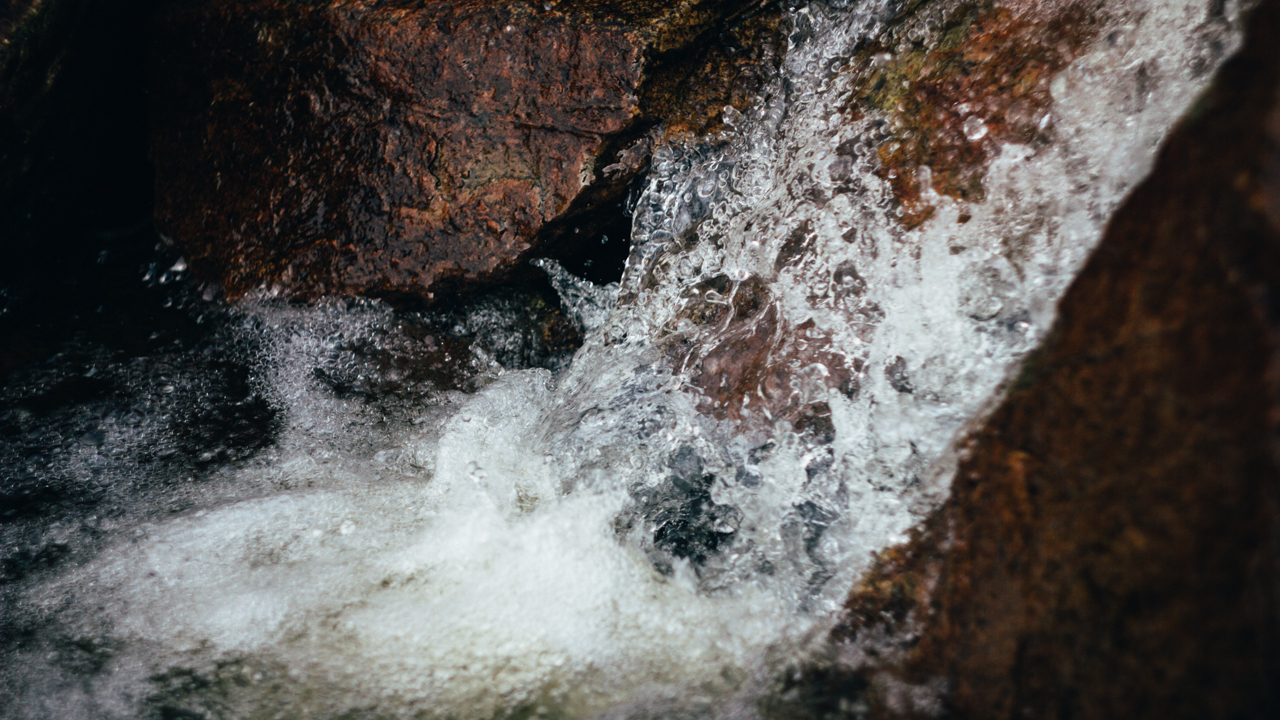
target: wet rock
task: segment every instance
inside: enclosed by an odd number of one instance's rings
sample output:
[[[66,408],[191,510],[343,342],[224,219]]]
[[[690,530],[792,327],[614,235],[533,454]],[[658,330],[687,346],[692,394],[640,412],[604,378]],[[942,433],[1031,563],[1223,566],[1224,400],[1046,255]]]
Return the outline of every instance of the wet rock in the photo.
[[[745,105],[781,50],[778,16],[755,13],[763,3],[597,1],[531,3],[508,0],[418,4],[320,0],[302,6],[271,0],[175,1],[159,13],[152,155],[156,163],[157,227],[185,250],[196,274],[219,282],[232,297],[262,286],[300,297],[350,293],[423,298],[504,278],[532,255],[589,255],[607,230],[625,237],[622,203],[630,182],[646,164],[651,129],[662,122],[665,134],[713,130],[725,105]]]
[[[672,474],[656,487],[636,487],[630,491],[636,506],[619,518],[616,530],[623,535],[640,527],[651,537],[651,541],[642,543],[655,567],[666,575],[673,572],[672,560],[677,559],[687,560],[697,569],[724,546],[731,542],[741,520],[741,512],[733,506],[715,503],[711,492],[717,477],[704,471],[704,462],[691,446],[682,446],[669,461]]]
[[[812,319],[795,326],[782,319],[776,302],[765,283],[753,275],[737,282],[722,274],[694,286],[685,294],[686,301],[665,339],[672,368],[692,371],[691,384],[701,392],[700,410],[717,419],[736,422],[738,430],[763,440],[780,420],[788,422],[799,432],[829,443],[833,433],[825,393],[831,388],[851,397],[857,393],[861,363],[833,349],[830,336],[816,328]]]
[[[452,304],[447,312],[399,312],[387,324],[340,343],[324,364],[313,372],[316,379],[340,397],[359,398],[372,403],[431,403],[442,392],[458,390],[472,393],[491,380],[492,362],[510,370],[537,367],[562,369],[582,342],[581,333],[562,309],[550,287],[528,287],[504,287],[478,295],[467,302]]]
[[[899,356],[894,358],[885,369],[886,378],[893,389],[901,393],[910,393],[914,392],[914,387],[911,383],[905,359]]]
[[[969,441],[948,501],[914,532],[912,542],[886,551],[850,597],[827,658],[788,676],[785,698],[773,710],[777,716],[1131,718],[1275,717],[1280,711],[1280,459],[1277,453],[1280,257],[1280,51],[1280,2],[1266,1],[1252,13],[1244,51],[1225,65],[1213,86],[1169,139],[1150,178],[1134,192],[1112,222],[1104,240],[1060,305],[1059,320],[1045,345],[1028,362],[1003,403]]]
[[[876,173],[890,184],[897,204],[895,211],[903,226],[915,228],[933,215],[936,195],[966,202],[983,202],[986,168],[1002,146],[1011,143],[1039,147],[1053,140],[1055,103],[1050,83],[1100,39],[1111,48],[1134,42],[1121,26],[1099,39],[1102,29],[1133,10],[1118,4],[1090,0],[1044,3],[1006,3],[983,0],[976,2],[907,2],[885,32],[859,50],[848,70],[857,80],[845,111],[851,120],[872,119],[877,129],[848,151],[873,155],[879,164]],[[1204,68],[1212,65],[1225,53],[1226,24],[1220,3],[1196,30],[1204,49]],[[1152,69],[1138,68],[1139,85],[1126,97],[1114,99],[1136,112],[1142,110]]]
[[[940,18],[929,17],[941,4],[927,4],[864,53],[863,78],[853,109],[865,108],[888,115],[887,133],[874,150],[881,164],[878,173],[889,182],[900,205],[902,222],[909,227],[925,221],[933,212],[924,194],[929,191],[963,200],[982,201],[986,161],[1001,142],[1034,142],[1049,131],[1051,122],[1049,80],[1079,55],[1096,36],[1104,18],[1105,7],[1096,2],[1056,3],[1030,8],[1013,8],[989,2],[959,4]],[[931,25],[937,25],[936,37],[929,38]]]

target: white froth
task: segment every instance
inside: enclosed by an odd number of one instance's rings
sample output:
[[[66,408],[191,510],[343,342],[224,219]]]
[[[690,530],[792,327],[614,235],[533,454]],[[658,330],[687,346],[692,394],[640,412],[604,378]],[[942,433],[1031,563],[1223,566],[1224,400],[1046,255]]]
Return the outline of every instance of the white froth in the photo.
[[[801,7],[781,77],[746,115],[725,112],[732,131],[712,144],[660,146],[636,214],[633,256],[620,286],[626,305],[609,307],[617,295],[546,266],[590,335],[569,369],[557,378],[545,370],[507,371],[480,357],[487,383],[477,394],[441,393],[424,406],[381,410],[323,389],[313,372],[339,343],[388,322],[388,312],[365,304],[287,308],[267,302],[246,307],[246,330],[268,338],[257,380],[286,415],[281,442],[219,481],[239,489],[196,511],[119,530],[117,542],[90,564],[31,585],[22,602],[114,647],[107,665],[81,682],[31,656],[29,673],[6,675],[11,688],[25,684],[14,717],[134,717],[143,703],[225,718],[417,717],[488,718],[526,712],[567,718],[703,711],[740,714],[749,706],[727,700],[752,689],[824,622],[873,553],[899,540],[949,489],[954,439],[993,403],[1013,368],[1045,336],[1058,301],[1126,193],[1148,172],[1159,142],[1211,75],[1203,66],[1207,1],[1134,3],[1124,22],[1052,82],[1054,142],[1040,148],[1004,144],[986,172],[987,201],[964,208],[935,195],[936,215],[915,230],[903,230],[866,152],[849,164],[835,149],[868,133],[867,121],[847,122],[842,114],[851,78],[828,69],[878,26],[880,5]],[[865,364],[853,397],[827,390],[821,363],[794,369],[796,393],[829,404],[836,433],[830,448],[805,441],[787,425],[771,429],[768,448],[697,411],[699,395],[682,369],[665,366],[658,339],[673,326],[704,343],[723,329],[677,326],[683,292],[722,272],[735,283],[762,277],[791,328],[810,320],[844,358]],[[673,457],[695,457],[710,477],[709,504],[735,508],[722,548],[700,565],[654,550],[652,518],[635,509],[682,472]],[[803,226],[813,239],[803,261],[775,270],[783,240]],[[857,298],[830,291],[838,268],[852,266],[866,286]],[[1235,43],[1238,10],[1233,4],[1218,35]],[[971,116],[963,130],[974,141],[988,134],[981,119]],[[840,189],[851,174],[863,189],[858,195]]]

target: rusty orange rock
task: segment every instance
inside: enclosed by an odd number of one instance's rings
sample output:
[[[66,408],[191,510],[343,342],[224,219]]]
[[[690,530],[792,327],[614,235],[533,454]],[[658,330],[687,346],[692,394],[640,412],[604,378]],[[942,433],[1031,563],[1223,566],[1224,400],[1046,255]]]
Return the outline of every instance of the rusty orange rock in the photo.
[[[848,108],[851,115],[871,114],[889,121],[874,148],[880,164],[876,172],[890,183],[904,226],[914,227],[933,215],[933,208],[922,196],[927,183],[937,194],[979,203],[984,197],[983,178],[993,150],[1005,142],[1036,143],[1051,134],[1049,80],[1079,55],[1096,38],[1108,13],[1116,10],[1095,0],[1046,4],[1018,10],[986,0],[958,4],[934,30],[921,11],[928,3],[915,3],[891,28],[861,50],[850,70],[857,80]]]
[[[1002,405],[971,438],[947,502],[916,530],[912,542],[886,551],[847,601],[843,625],[832,635],[831,657],[788,678],[791,701],[773,709],[779,717],[814,717],[855,704],[866,717],[1061,718],[1260,718],[1280,715],[1280,455],[1277,451],[1280,350],[1280,174],[1280,2],[1264,0],[1250,17],[1244,51],[1224,65],[1211,90],[1169,138],[1150,177],[1124,203],[1087,266],[1061,302],[1059,319],[1045,345],[1030,359]]]
[[[221,282],[231,296],[265,285],[303,298],[329,293],[419,296],[500,279],[533,253],[566,253],[597,239],[595,229],[622,216],[617,204],[645,160],[642,153],[626,151],[662,118],[648,111],[680,105],[659,102],[664,67],[687,66],[713,54],[700,46],[754,6],[710,0],[692,3],[569,2],[533,3],[499,0],[411,3],[322,0],[302,4],[268,0],[219,0],[171,4],[158,18],[154,136],[158,228],[182,246],[196,272]]]

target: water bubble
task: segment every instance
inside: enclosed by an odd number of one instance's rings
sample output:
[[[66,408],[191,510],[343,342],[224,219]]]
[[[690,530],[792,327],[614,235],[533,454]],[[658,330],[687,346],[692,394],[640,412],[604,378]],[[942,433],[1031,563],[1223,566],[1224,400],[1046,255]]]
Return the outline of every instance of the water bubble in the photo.
[[[89,447],[99,447],[103,445],[106,439],[106,433],[98,428],[85,433],[79,437],[79,444]]]
[[[966,138],[972,141],[977,141],[988,135],[988,127],[980,118],[975,115],[967,118],[962,125],[962,130]]]
[[[989,146],[991,159],[973,170],[986,198],[971,205],[938,201],[936,219],[909,228],[885,213],[896,201],[870,150],[885,129],[847,116],[855,53],[873,40],[880,14],[863,3],[812,3],[813,20],[752,109],[726,114],[726,130],[713,138],[676,140],[655,149],[647,183],[634,199],[632,253],[622,282],[634,298],[619,309],[604,287],[543,267],[586,340],[571,361],[551,369],[496,369],[477,385],[423,399],[369,394],[381,381],[412,382],[413,372],[395,364],[393,335],[364,332],[399,314],[379,305],[320,301],[304,307],[264,299],[235,308],[250,318],[233,330],[263,340],[245,384],[281,410],[282,439],[248,462],[225,463],[231,445],[218,439],[194,449],[171,428],[214,400],[169,341],[182,333],[156,333],[155,361],[130,377],[150,401],[104,420],[102,446],[79,442],[99,416],[87,411],[22,453],[42,476],[70,464],[84,487],[134,487],[111,453],[147,458],[137,502],[173,484],[208,513],[157,511],[134,542],[128,517],[73,569],[50,569],[13,596],[64,597],[76,613],[104,606],[102,627],[119,628],[119,660],[87,682],[73,674],[41,687],[137,688],[173,669],[242,667],[235,682],[193,689],[192,707],[258,702],[246,684],[266,664],[280,668],[278,694],[309,706],[259,709],[307,717],[410,716],[424,708],[452,717],[507,717],[544,703],[552,716],[578,706],[602,717],[669,682],[672,697],[718,699],[754,690],[728,678],[750,675],[768,653],[799,653],[789,640],[826,621],[876,551],[900,538],[945,486],[948,444],[1045,334],[1056,302],[1119,200],[1143,174],[1166,128],[1203,85],[1163,75],[1139,124],[1125,129],[1111,87],[1134,76],[1106,65],[1052,108],[1062,136],[1030,148]],[[1050,116],[1031,100],[1016,110],[971,94],[941,116],[977,143],[993,132],[975,114],[998,118],[1016,144]],[[1167,31],[1168,13],[1153,5],[1152,18],[1136,20],[1131,54],[1183,67],[1182,32]],[[478,323],[444,315],[431,340],[481,341]],[[769,263],[804,223],[804,263],[779,271]],[[896,168],[927,187],[932,167],[957,167],[945,154]],[[342,393],[317,381],[316,368],[343,371]],[[925,468],[939,468],[934,491],[911,486]],[[122,370],[103,361],[97,378],[115,382]],[[203,457],[200,481],[181,485]],[[871,63],[890,67],[894,56],[881,52]],[[160,440],[130,445],[150,431]]]
[[[741,112],[732,106],[726,105],[723,109],[723,122],[731,128],[735,128],[743,124],[745,119]]]

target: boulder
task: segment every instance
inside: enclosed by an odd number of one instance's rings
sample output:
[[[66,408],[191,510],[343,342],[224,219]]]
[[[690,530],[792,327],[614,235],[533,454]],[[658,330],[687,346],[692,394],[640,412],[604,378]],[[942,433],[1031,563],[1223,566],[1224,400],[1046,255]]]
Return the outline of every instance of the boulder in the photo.
[[[1044,346],[1028,360],[1003,402],[967,442],[949,500],[915,531],[910,543],[886,551],[851,595],[824,659],[795,670],[770,712],[777,717],[1164,718],[1256,718],[1280,716],[1280,456],[1276,438],[1280,407],[1280,99],[1280,2],[1263,0],[1250,16],[1244,50],[1223,67],[1212,87],[1165,143],[1154,171],[1115,215],[1102,242],[1063,300],[1056,325]]]
[[[163,7],[156,20],[152,156],[156,167],[156,227],[183,249],[197,275],[220,283],[232,298],[259,287],[302,299],[330,293],[422,298],[505,279],[529,257],[595,254],[612,227],[619,270],[629,225],[621,207],[630,183],[644,167],[655,126],[664,133],[713,131],[725,104],[746,107],[761,79],[779,58],[783,39],[777,12],[758,13],[764,3],[705,0],[524,2],[513,0],[370,2],[366,0],[178,0]]]

